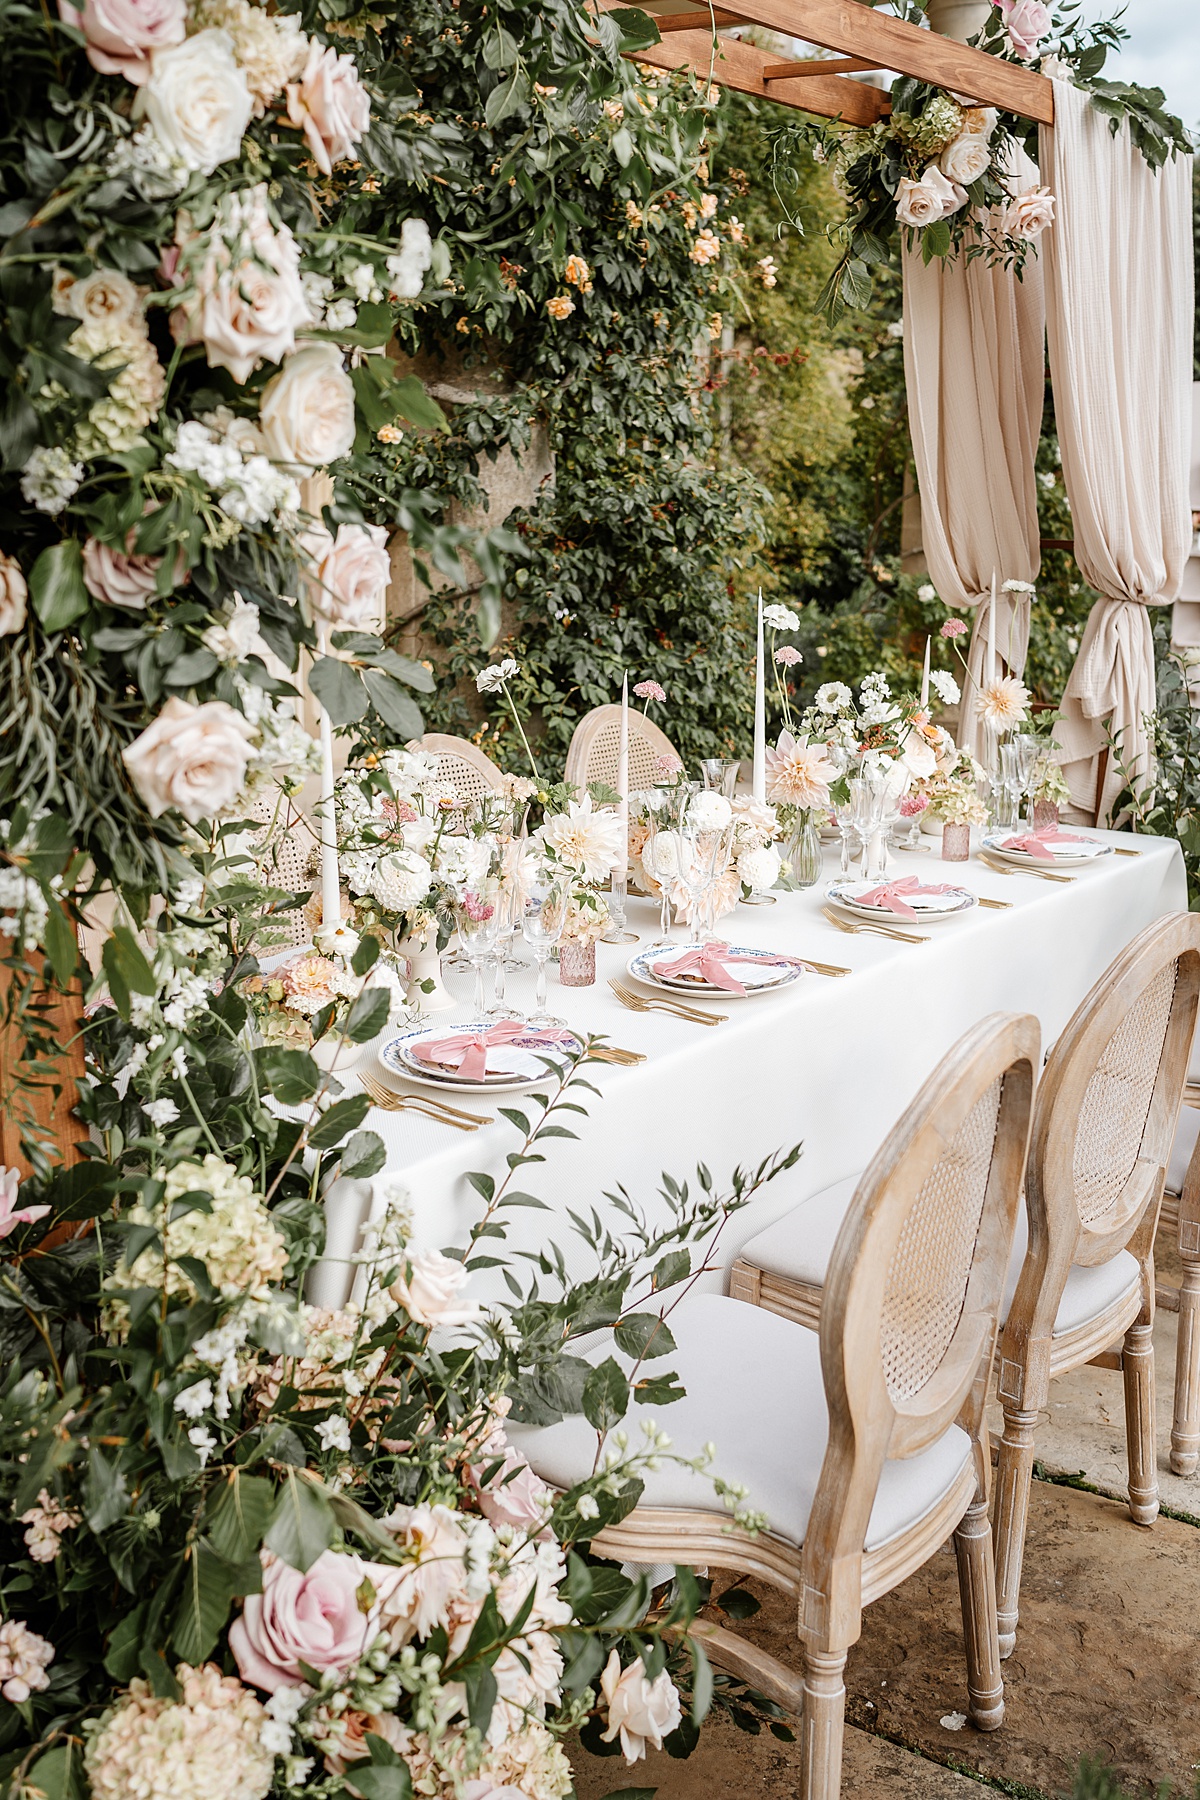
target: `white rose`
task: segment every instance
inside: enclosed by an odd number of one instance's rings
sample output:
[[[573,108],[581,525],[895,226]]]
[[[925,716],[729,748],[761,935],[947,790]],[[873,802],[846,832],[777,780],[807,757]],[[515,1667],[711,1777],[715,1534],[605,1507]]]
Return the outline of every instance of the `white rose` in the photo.
[[[908,178],[901,178],[897,191],[897,219],[901,224],[919,229],[950,215],[966,204],[967,196],[963,189],[947,180],[935,163],[931,163],[925,170],[920,182],[915,182]]]
[[[1029,240],[1037,239],[1054,220],[1055,198],[1048,187],[1038,187],[1013,199],[1005,210],[1002,221],[1002,229],[1007,236]]]
[[[192,824],[214,817],[231,804],[243,786],[252,729],[244,717],[224,701],[213,701],[197,706],[172,695],[152,724],[122,753],[131,781],[151,816],[156,818],[174,807]]]
[[[287,87],[288,118],[293,125],[302,129],[314,160],[325,175],[331,174],[334,163],[347,159],[370,126],[370,101],[361,84],[353,56],[338,54],[335,49],[312,40],[300,82]]]
[[[433,879],[432,868],[425,858],[410,848],[384,854],[378,861],[370,883],[370,892],[382,907],[402,913],[418,906],[428,893]]]
[[[341,524],[335,539],[324,526],[315,526],[300,535],[300,543],[310,560],[301,577],[314,609],[337,630],[376,631],[382,622],[386,593],[391,571],[386,527]]]
[[[281,370],[265,387],[260,410],[260,425],[268,456],[291,474],[302,475],[346,455],[353,445],[355,432],[354,391],[337,346],[327,343],[306,344],[288,356]]]
[[[738,859],[737,870],[741,883],[755,893],[766,893],[773,887],[778,879],[782,865],[779,853],[770,846],[745,851]]]
[[[906,769],[915,777],[919,779],[927,778],[935,772],[937,765],[936,751],[920,731],[915,728],[910,728],[904,741],[901,757],[901,761]]]
[[[478,1302],[458,1298],[469,1278],[464,1264],[435,1250],[405,1252],[405,1270],[391,1285],[389,1292],[398,1305],[402,1305],[415,1323],[427,1325],[458,1325],[472,1322],[479,1316]]]
[[[281,362],[295,347],[295,330],[311,322],[299,272],[300,251],[287,225],[274,226],[268,213],[266,184],[260,184],[240,195],[227,197],[219,220],[210,238],[211,251],[195,278],[196,293],[172,315],[172,330],[178,340],[204,343],[209,367],[227,367],[235,381],[242,384],[262,361]],[[176,230],[176,242],[183,246],[196,237],[183,222]],[[243,244],[246,252],[234,265],[226,245]]]
[[[92,596],[107,605],[143,611],[156,590],[157,574],[162,557],[136,554],[130,550],[120,551],[93,538],[87,538],[82,555],[84,585]],[[131,530],[126,539],[127,546],[132,546],[136,534]]]
[[[614,1648],[601,1677],[601,1692],[608,1711],[609,1729],[603,1735],[603,1741],[612,1742],[619,1734],[623,1753],[628,1764],[645,1757],[647,1746],[660,1750],[663,1741],[680,1723],[682,1712],[678,1693],[665,1669],[652,1681],[648,1680],[641,1659],[637,1658],[622,1671],[618,1653]]]
[[[243,137],[252,115],[253,102],[244,73],[236,61],[231,36],[222,29],[207,29],[174,47],[152,52],[150,78],[139,94],[134,116],[146,116],[158,139],[191,168],[210,176],[219,164],[238,158]]]
[[[949,181],[967,187],[984,176],[991,163],[991,154],[985,137],[964,130],[941,153],[938,166]]]
[[[710,790],[704,790],[694,795],[688,806],[687,823],[694,829],[701,831],[723,831],[732,820],[732,806],[723,794]]]
[[[61,310],[87,324],[112,327],[116,330],[132,327],[139,332],[144,331],[142,297],[133,282],[121,272],[99,267],[89,275],[73,282],[63,290],[60,304],[55,310]]]
[[[26,620],[28,591],[26,580],[18,562],[0,550],[0,636],[12,635],[22,628]]]

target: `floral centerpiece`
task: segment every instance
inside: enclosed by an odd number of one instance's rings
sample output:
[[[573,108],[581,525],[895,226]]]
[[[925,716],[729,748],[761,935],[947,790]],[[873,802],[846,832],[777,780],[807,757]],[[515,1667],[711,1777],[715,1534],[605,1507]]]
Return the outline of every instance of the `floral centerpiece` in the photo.
[[[622,856],[626,855],[625,830],[619,811],[598,808],[589,792],[581,800],[567,799],[562,810],[548,812],[533,837],[548,864],[562,871],[569,893],[560,949],[560,973],[565,980],[563,957],[577,985],[589,985],[595,978],[595,945],[608,929],[609,905],[601,889]]]

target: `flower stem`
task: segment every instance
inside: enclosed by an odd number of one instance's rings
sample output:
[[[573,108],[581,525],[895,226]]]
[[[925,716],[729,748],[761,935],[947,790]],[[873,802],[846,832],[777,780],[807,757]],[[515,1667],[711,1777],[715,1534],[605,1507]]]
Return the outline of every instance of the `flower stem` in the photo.
[[[506,682],[502,682],[501,685],[518,731],[528,759],[534,779],[540,783],[540,775],[516,706]]]

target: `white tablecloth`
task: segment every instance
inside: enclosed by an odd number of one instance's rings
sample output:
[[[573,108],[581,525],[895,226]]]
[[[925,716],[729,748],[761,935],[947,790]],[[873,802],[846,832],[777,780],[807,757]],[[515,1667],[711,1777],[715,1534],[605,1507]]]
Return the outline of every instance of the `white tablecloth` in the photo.
[[[774,906],[738,909],[719,926],[727,941],[778,949],[851,968],[844,979],[808,975],[785,992],[711,1004],[730,1017],[716,1029],[622,1009],[606,984],[634,949],[599,945],[597,986],[569,991],[550,981],[551,1006],[581,1032],[603,1032],[613,1043],[646,1053],[643,1065],[589,1069],[604,1098],[589,1098],[590,1119],[571,1118],[580,1141],[551,1140],[546,1162],[520,1170],[519,1184],[553,1209],[509,1211],[511,1246],[536,1247],[555,1240],[576,1274],[591,1267],[588,1247],[573,1232],[565,1212],[595,1209],[621,1230],[603,1195],[621,1184],[656,1217],[659,1174],[690,1180],[703,1160],[722,1189],[736,1165],[753,1166],[773,1151],[803,1141],[801,1161],[731,1222],[722,1240],[720,1262],[726,1268],[742,1242],[801,1200],[862,1167],[941,1057],[969,1026],[994,1010],[1030,1011],[1040,1018],[1045,1046],[1052,1042],[1090,986],[1122,947],[1151,921],[1188,905],[1182,856],[1174,841],[1108,833],[1113,842],[1139,852],[1076,870],[1072,885],[1056,885],[1022,873],[1002,877],[978,861],[945,866],[935,851],[897,855],[889,874],[919,873],[925,881],[960,880],[980,895],[1011,902],[1010,911],[983,909],[926,928],[930,942],[917,946],[839,932],[820,915],[824,886],[837,872],[836,855],[827,849],[822,883],[805,893],[779,896]],[[366,1122],[388,1146],[388,1169],[371,1184],[340,1183],[329,1194],[327,1259],[311,1277],[307,1295],[316,1303],[339,1304],[346,1292],[347,1256],[368,1213],[383,1206],[389,1182],[400,1176],[409,1192],[417,1246],[461,1246],[483,1203],[465,1178],[472,1169],[502,1176],[517,1133],[503,1119],[469,1136],[418,1115],[373,1109]],[[471,977],[450,972],[446,983],[465,1003],[436,1022],[470,1018]],[[657,907],[634,899],[630,925],[647,942],[656,929]],[[509,999],[526,1010],[532,1009],[533,970],[509,976]],[[468,1095],[456,1101],[468,1109],[494,1112],[493,1096]],[[479,1274],[478,1292],[501,1291],[493,1276]]]

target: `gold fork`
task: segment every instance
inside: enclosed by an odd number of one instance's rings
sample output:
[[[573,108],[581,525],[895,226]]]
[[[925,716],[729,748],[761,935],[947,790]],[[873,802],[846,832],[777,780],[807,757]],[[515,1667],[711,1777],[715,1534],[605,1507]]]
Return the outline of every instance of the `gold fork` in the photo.
[[[492,1116],[467,1113],[430,1097],[402,1094],[388,1088],[368,1074],[360,1074],[359,1079],[362,1087],[376,1106],[383,1110],[394,1111],[412,1110],[463,1131],[473,1132],[482,1125],[492,1122]]]
[[[977,896],[979,905],[986,908],[995,909],[1012,909],[1012,903],[1006,902],[988,897],[981,896]]]
[[[668,999],[644,996],[625,987],[614,978],[610,978],[609,985],[619,1002],[632,1011],[659,1011],[688,1022],[714,1026],[727,1020],[728,1015],[704,1013]]]
[[[647,1060],[645,1054],[605,1044],[593,1046],[590,1052],[590,1059],[617,1066],[635,1066]]]
[[[993,871],[1008,876],[1025,874],[1060,884],[1072,882],[1075,878],[1062,873],[1023,865],[1019,867],[993,860],[986,852],[980,851],[980,860]]]
[[[861,932],[874,933],[898,941],[916,944],[921,944],[930,942],[927,936],[905,932],[889,926],[866,921],[854,921],[844,920],[828,908],[823,907],[822,912],[825,918],[838,929],[849,934],[857,934]]]

